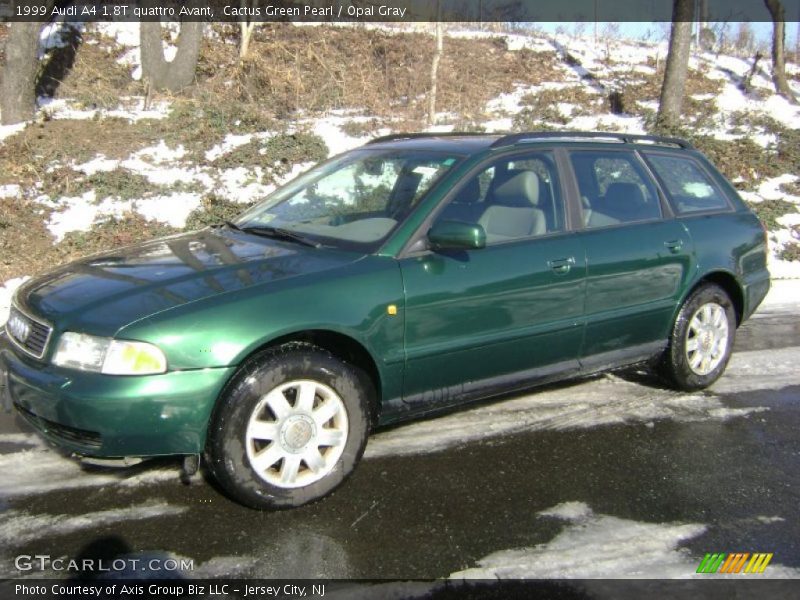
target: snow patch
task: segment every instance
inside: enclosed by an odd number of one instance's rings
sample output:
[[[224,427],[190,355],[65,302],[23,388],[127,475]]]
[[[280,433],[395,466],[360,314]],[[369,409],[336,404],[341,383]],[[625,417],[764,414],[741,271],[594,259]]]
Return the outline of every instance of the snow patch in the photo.
[[[3,326],[7,320],[13,295],[17,288],[30,278],[28,275],[7,280],[0,288],[0,326]]]
[[[51,215],[47,225],[48,230],[55,238],[56,242],[62,241],[67,233],[75,231],[89,231],[99,215],[110,215],[116,217],[120,217],[131,210],[131,201],[122,202],[111,198],[107,198],[98,203],[95,199],[95,190],[90,190],[80,196],[76,197],[63,197],[57,202],[53,203],[56,209]],[[57,208],[66,207],[61,212],[57,212]]]
[[[27,126],[27,122],[22,122],[17,124],[5,125],[0,125],[0,142],[11,136],[23,130]]]
[[[204,154],[207,161],[213,161],[237,148],[250,142],[254,136],[253,134],[245,134],[241,135],[233,134],[227,134],[222,142],[214,146]]]
[[[142,199],[134,201],[135,211],[147,219],[156,220],[166,223],[175,228],[183,228],[190,213],[201,205],[201,197],[196,193],[177,193],[173,194]]]
[[[723,377],[710,388],[713,392],[723,394],[769,389],[779,389],[797,384],[797,366],[800,360],[800,346],[773,350],[765,350],[734,353]]]
[[[115,469],[84,471],[78,461],[67,458],[43,445],[39,447],[6,454],[0,454],[0,472],[3,476],[0,486],[0,499],[42,494],[58,490],[120,485],[124,487],[136,487],[172,479],[177,481],[177,470],[165,469],[145,470],[141,472]]]
[[[584,502],[571,501],[562,503],[551,508],[537,513],[543,516],[558,518],[564,520],[574,522],[584,520],[592,516],[592,509]]]
[[[50,539],[56,535],[63,535],[85,529],[93,529],[116,523],[176,515],[185,512],[189,508],[173,506],[165,502],[152,501],[142,505],[119,509],[91,512],[76,516],[41,514],[33,515],[23,511],[12,510],[0,514],[0,545],[10,546],[12,544],[20,545],[38,539]]]
[[[22,433],[5,433],[0,435],[0,443],[33,446],[42,446],[43,444],[40,438],[35,435]]]
[[[332,116],[315,120],[311,123],[313,133],[321,137],[325,143],[329,152],[329,156],[334,156],[357,147],[363,145],[369,136],[355,137],[349,135],[343,132],[340,126],[353,119],[336,116]]]
[[[571,385],[564,389],[549,389],[438,418],[415,422],[371,437],[365,454],[366,458],[436,452],[477,440],[527,431],[582,429],[606,425],[628,423],[647,423],[666,419],[683,422],[740,418],[769,409],[760,406],[737,408],[726,407],[719,397],[711,394],[687,394],[640,385],[612,375],[606,375],[598,379]],[[725,374],[712,388],[715,393],[722,394],[761,389],[777,389],[797,383],[796,366],[800,360],[800,347],[735,353]]]
[[[568,522],[564,530],[548,543],[525,548],[502,550],[491,554],[477,561],[477,566],[451,574],[450,579],[596,579],[680,578],[709,577],[695,572],[703,556],[692,556],[689,550],[680,547],[685,541],[695,538],[706,531],[706,525],[695,523],[647,523],[605,515],[597,515],[583,502],[570,502],[537,513],[544,517],[562,518]],[[770,563],[770,567],[759,577],[792,578],[800,577],[800,570]],[[573,517],[576,507],[581,510],[578,518]],[[735,574],[728,577],[742,577]]]
[[[108,485],[116,482],[119,478],[111,475],[84,473],[77,461],[67,459],[46,448],[41,448],[0,455],[0,470],[3,474],[3,480],[0,486],[0,498],[15,497],[44,493],[57,490]]]

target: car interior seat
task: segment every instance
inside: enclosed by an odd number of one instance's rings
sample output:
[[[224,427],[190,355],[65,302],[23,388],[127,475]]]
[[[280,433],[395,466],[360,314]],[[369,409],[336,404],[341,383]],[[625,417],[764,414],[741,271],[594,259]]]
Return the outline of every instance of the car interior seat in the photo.
[[[494,189],[488,204],[478,221],[484,228],[488,237],[503,238],[516,238],[544,234],[548,230],[544,211],[540,207],[540,181],[538,175],[532,171],[525,170],[517,173]]]

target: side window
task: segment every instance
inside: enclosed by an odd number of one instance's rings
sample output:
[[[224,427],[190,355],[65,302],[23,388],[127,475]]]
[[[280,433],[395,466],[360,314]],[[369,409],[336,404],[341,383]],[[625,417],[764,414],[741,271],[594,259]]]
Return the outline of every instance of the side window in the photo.
[[[564,214],[556,168],[550,152],[538,152],[499,160],[465,182],[450,202],[437,217],[437,221],[452,220],[480,224],[486,232],[488,245],[560,231],[564,230]]]
[[[660,154],[646,154],[646,159],[662,182],[672,201],[673,207],[678,214],[684,214],[693,212],[722,209],[728,208],[728,203],[724,195],[708,176],[691,159]]]
[[[570,154],[580,193],[584,226],[588,228],[601,227],[623,223],[657,219],[661,217],[661,206],[655,186],[633,154],[629,152],[587,152],[577,151]]]

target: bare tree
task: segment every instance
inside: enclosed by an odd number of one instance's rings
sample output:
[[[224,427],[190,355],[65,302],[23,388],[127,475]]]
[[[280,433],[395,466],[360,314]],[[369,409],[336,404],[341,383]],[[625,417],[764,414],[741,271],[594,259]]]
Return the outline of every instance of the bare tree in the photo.
[[[239,56],[240,61],[244,60],[248,55],[251,38],[257,22],[251,15],[243,18],[239,23],[240,27],[240,33]],[[244,9],[252,9],[253,15],[255,14],[255,9],[257,9],[260,2],[259,0],[241,0],[240,6]]]
[[[5,64],[0,91],[0,108],[2,120],[2,124],[13,124],[28,120],[34,116],[36,103],[35,86],[38,64],[38,56],[39,34],[41,27],[41,23],[20,22],[10,24],[5,50]]]
[[[773,82],[777,93],[796,105],[797,100],[791,90],[787,81],[785,71],[785,57],[784,53],[785,37],[785,13],[784,8],[780,0],[765,0],[765,3],[771,15],[773,23],[772,57],[773,67]]]
[[[142,22],[140,26],[140,39],[143,79],[147,82],[151,89],[177,91],[185,87],[193,82],[203,36],[204,22],[181,22],[179,35],[176,41],[177,51],[172,61],[166,61],[162,39],[162,28],[160,22],[155,22]],[[151,2],[143,3],[144,6],[155,4]]]
[[[669,127],[676,125],[680,116],[681,112],[691,46],[692,28],[694,9],[694,0],[673,0],[673,11],[671,32],[664,80],[662,86],[657,121],[657,125]]]
[[[443,50],[443,40],[442,23],[438,20],[435,25],[435,50],[432,61],[431,68],[431,85],[429,99],[428,121],[429,125],[433,125],[435,120],[438,80],[438,72],[439,64]]]

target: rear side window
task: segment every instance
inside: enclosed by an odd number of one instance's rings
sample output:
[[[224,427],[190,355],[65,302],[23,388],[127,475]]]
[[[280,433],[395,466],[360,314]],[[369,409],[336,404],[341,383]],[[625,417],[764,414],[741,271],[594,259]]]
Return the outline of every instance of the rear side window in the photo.
[[[666,189],[671,199],[675,212],[680,214],[729,208],[725,197],[716,185],[699,167],[693,160],[685,158],[658,154],[647,154],[646,158]]]
[[[584,227],[592,228],[661,218],[661,208],[658,194],[653,183],[636,157],[631,152],[589,152],[577,151],[570,154],[580,192]]]

